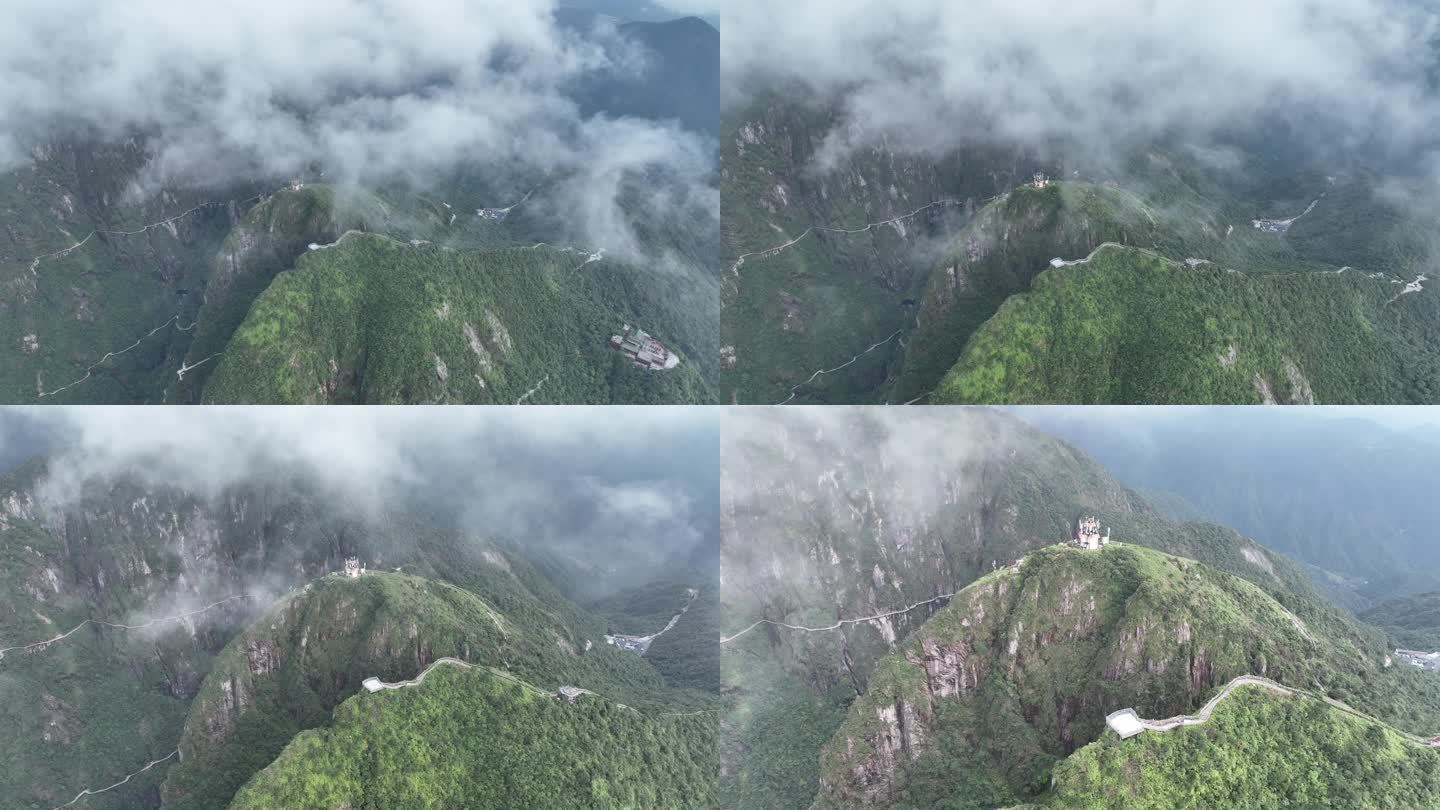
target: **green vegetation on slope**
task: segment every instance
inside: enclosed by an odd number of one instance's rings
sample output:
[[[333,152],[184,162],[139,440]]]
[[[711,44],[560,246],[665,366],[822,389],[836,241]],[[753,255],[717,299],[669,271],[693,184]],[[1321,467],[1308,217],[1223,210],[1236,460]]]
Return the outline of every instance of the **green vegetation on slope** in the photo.
[[[1207,403],[1276,401],[1341,403],[1433,401],[1440,393],[1436,363],[1425,360],[1434,305],[1429,294],[1397,296],[1401,285],[1355,273],[1242,274],[1209,264],[1193,268],[1132,248],[1106,248],[1086,264],[1052,269],[1038,276],[1027,294],[1013,296],[969,341],[962,356],[933,397],[934,402]]]
[[[1055,787],[1046,805],[1059,808],[1145,808],[1282,807],[1408,808],[1440,805],[1440,751],[1418,746],[1390,730],[1310,698],[1278,695],[1257,687],[1242,687],[1218,706],[1207,724],[1160,733],[1146,732],[1127,741],[1109,733],[1072,754],[1055,768]]]
[[[1407,730],[1423,731],[1440,721],[1440,693],[1405,673],[1381,668],[1382,646],[1301,619],[1255,585],[1198,562],[1124,544],[1112,544],[1098,553],[1057,546],[1031,553],[1020,568],[1000,571],[976,581],[877,665],[866,694],[854,701],[845,723],[824,751],[818,808],[892,804],[903,807],[969,807],[1036,796],[1047,787],[1054,762],[1100,735],[1106,713],[1130,705],[1147,717],[1165,717],[1194,710],[1214,690],[1240,674],[1261,674],[1305,689],[1352,672],[1364,695],[1332,687],[1330,693]]]
[[[354,696],[336,708],[334,726],[301,733],[274,763],[255,776],[229,806],[234,810],[265,810],[282,807],[298,810],[493,807],[596,808],[715,808],[714,775],[719,766],[714,745],[714,715],[656,716],[621,707],[602,698],[582,696],[573,705],[537,694],[485,670],[439,666],[418,686]]]
[[[328,724],[331,710],[370,676],[393,682],[413,677],[430,662],[444,656],[500,667],[548,688],[574,684],[638,706],[685,705],[689,699],[666,689],[659,677],[636,656],[606,646],[540,612],[517,610],[511,613],[460,587],[401,574],[372,572],[358,579],[325,576],[285,599],[225,649],[191,707],[181,745],[184,761],[173,768],[165,786],[166,808],[208,808],[222,805],[247,778],[267,764],[298,731]]]
[[[334,246],[306,253],[292,272],[282,273],[257,300],[206,385],[206,402],[343,403],[359,404],[464,402],[512,404],[525,397],[528,403],[713,402],[713,395],[692,364],[654,373],[636,367],[606,344],[625,322],[652,330],[663,342],[668,337],[659,325],[642,322],[602,294],[605,280],[624,277],[606,273],[603,262],[581,265],[583,257],[553,249],[452,250],[433,245],[407,245],[377,234],[350,233]]]

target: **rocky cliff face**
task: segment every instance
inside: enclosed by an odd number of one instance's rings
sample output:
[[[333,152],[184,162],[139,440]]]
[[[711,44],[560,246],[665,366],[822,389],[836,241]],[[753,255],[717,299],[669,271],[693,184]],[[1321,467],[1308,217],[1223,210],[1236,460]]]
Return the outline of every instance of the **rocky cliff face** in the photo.
[[[472,661],[502,663],[504,646],[514,627],[479,597],[456,587],[402,574],[370,572],[354,580],[332,573],[285,597],[225,648],[190,709],[181,741],[182,762],[168,773],[163,794],[166,808],[205,808],[224,803],[253,772],[250,761],[268,762],[298,731],[325,723],[335,705],[356,691],[366,676],[393,682],[413,677],[437,658],[448,656]]]
[[[167,403],[195,403],[212,367],[208,362],[221,352],[253,303],[278,273],[293,267],[295,260],[313,244],[334,243],[341,231],[336,216],[333,190],[320,185],[304,188],[277,192],[248,211],[229,233],[213,261],[214,268],[204,288],[204,297],[196,318],[197,330],[184,356],[184,365],[196,368],[170,383]]]
[[[1215,688],[1242,674],[1259,674],[1304,687],[1336,666],[1353,666],[1354,650],[1345,643],[1316,635],[1259,587],[1194,561],[1128,545],[1113,544],[1096,553],[1059,545],[1029,554],[1023,564],[989,574],[967,588],[877,665],[867,693],[855,701],[845,722],[822,754],[821,789],[815,807],[884,806],[902,796],[922,805],[1005,783],[1013,800],[1021,800],[1045,788],[1051,763],[1101,735],[1108,712],[1132,706],[1145,718],[1161,718],[1194,711]],[[936,780],[942,763],[958,763],[948,785]]]
[[[819,626],[841,619],[881,614],[956,591],[995,564],[1007,564],[1032,548],[1068,538],[1073,519],[1086,510],[1109,512],[1144,510],[1142,502],[1080,454],[996,412],[973,411],[933,421],[911,412],[904,424],[855,412],[817,423],[803,416],[770,418],[723,447],[722,571],[728,600],[726,627],[743,626],[742,615]],[[861,692],[873,662],[941,604],[823,634],[771,633],[770,643],[820,687],[851,680]],[[900,439],[920,436],[932,431],[933,456],[915,457],[915,446]]]
[[[115,774],[133,771],[138,756],[162,757],[174,750],[187,702],[195,697],[219,650],[266,604],[266,592],[336,564],[331,561],[364,533],[322,509],[303,492],[278,481],[268,485],[235,488],[208,499],[124,480],[87,486],[77,498],[58,502],[40,484],[45,468],[31,464],[0,480],[0,647],[17,647],[74,632],[55,643],[7,651],[2,662],[7,682],[6,722],[13,732],[0,741],[0,753],[10,765],[0,777],[0,791],[48,807],[67,801],[83,786],[111,783]],[[96,797],[96,808],[110,808],[109,797]],[[86,620],[129,625],[130,629],[90,623]],[[49,769],[64,762],[63,779]]]

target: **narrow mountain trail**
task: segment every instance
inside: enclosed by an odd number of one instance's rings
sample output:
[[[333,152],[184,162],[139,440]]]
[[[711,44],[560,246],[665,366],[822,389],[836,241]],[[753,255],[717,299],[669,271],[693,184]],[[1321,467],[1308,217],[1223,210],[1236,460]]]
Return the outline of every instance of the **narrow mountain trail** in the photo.
[[[385,682],[378,679],[366,679],[367,689],[374,691],[399,689],[420,685],[431,672],[443,665],[455,666],[465,669],[486,669],[497,675],[520,685],[535,694],[552,698],[554,694],[540,689],[515,677],[492,668],[473,664],[453,657],[442,657],[435,660],[419,674],[415,678],[396,682]]]
[[[434,661],[413,679],[394,682],[385,682],[375,678],[365,680],[365,688],[372,693],[387,690],[396,690],[420,685],[431,672],[443,665],[454,666],[466,669],[482,669],[497,677],[517,685],[537,696],[555,699],[562,698],[562,690],[548,691],[539,688],[503,670],[490,666],[473,664],[453,657],[443,657]],[[604,700],[609,699],[593,691],[577,687],[561,687],[572,695],[587,695]],[[704,710],[688,712],[661,712],[654,715],[675,717],[711,714],[715,710]],[[617,706],[643,714],[633,707],[611,700]]]
[[[237,201],[231,200],[206,202],[178,214],[144,226],[134,231],[107,229],[94,229],[84,238],[67,248],[32,258],[29,266],[30,272],[36,276],[40,262],[49,259],[60,258],[82,247],[98,234],[121,236],[131,236],[143,234],[155,228],[170,225],[198,211],[212,207],[234,204],[242,205],[263,199],[268,194],[263,194]]]
[[[929,203],[909,213],[881,221],[869,223],[860,228],[850,229],[822,226],[812,226],[793,239],[783,244],[763,250],[740,255],[728,270],[731,275],[738,275],[740,268],[748,258],[767,258],[793,246],[812,233],[821,232],[847,234],[851,235],[867,232],[876,227],[898,223],[915,216],[931,208],[949,205],[963,205],[965,201],[950,198],[946,198]],[[977,206],[986,204],[1005,195],[1001,194],[977,202]]]
[[[62,250],[35,257],[29,262],[29,269],[32,275],[38,275],[38,269],[42,261],[62,257],[82,247],[98,234],[120,236],[133,236],[146,233],[156,228],[168,226],[198,211],[218,206],[241,205],[262,200],[277,192],[272,192],[240,200],[215,201],[203,203],[178,214],[131,231],[108,229],[94,229],[85,238]],[[51,397],[89,380],[96,369],[112,358],[126,353],[136,348],[147,339],[173,323],[177,324],[181,316],[177,314],[163,324],[150,331],[125,348],[107,353],[99,360],[87,367],[83,376],[57,389],[47,392],[43,390],[43,384],[37,382],[37,401]],[[178,331],[190,331],[197,325],[193,323],[187,327],[176,326]],[[190,370],[183,367],[180,373],[183,380],[183,372]]]
[[[1217,706],[1231,695],[1237,687],[1248,685],[1258,686],[1284,695],[1293,695],[1297,691],[1267,679],[1255,676],[1241,676],[1232,680],[1218,693],[1203,705],[1196,715],[1181,715],[1161,720],[1141,720],[1142,726],[1148,730],[1159,731],[1167,731],[1179,727],[1203,724],[1209,720]]]
[[[48,398],[88,381],[93,375],[94,371],[110,359],[124,354],[138,347],[146,340],[175,323],[177,331],[192,331],[199,323],[194,321],[188,326],[178,326],[180,315],[176,314],[165,322],[146,333],[130,345],[117,351],[108,352],[97,361],[88,367],[83,376],[57,389],[47,392],[43,390],[37,391],[37,400]]]
[[[839,620],[833,625],[822,627],[809,627],[789,624],[767,619],[759,620],[730,636],[722,636],[720,640],[721,645],[737,639],[759,626],[766,624],[803,632],[823,632],[836,630],[847,624],[858,624],[890,617],[906,613],[919,607],[939,601],[953,598],[956,592],[936,596],[913,604],[901,609],[866,617]]]
[[[1081,259],[1067,260],[1057,258],[1051,261],[1052,268],[1066,267],[1087,264],[1100,252],[1107,249],[1123,249],[1135,251],[1171,264],[1182,264],[1176,260],[1150,249],[1127,245],[1115,242],[1104,242],[1094,248],[1090,254]]]
[[[0,661],[7,653],[19,650],[27,650],[43,651],[51,645],[63,640],[90,624],[118,629],[131,630],[142,629],[169,622],[181,621],[206,612],[230,602],[250,598],[245,594],[239,594],[210,604],[200,608],[171,616],[154,619],[140,624],[131,625],[115,623],[92,619],[85,620],[69,631],[49,639],[32,643],[4,648],[0,648]]]
[[[789,404],[798,394],[798,389],[814,381],[817,377],[838,371],[854,363],[867,354],[887,344],[899,335],[902,330],[896,330],[890,336],[855,355],[847,362],[833,368],[816,370],[808,379],[791,387],[789,396],[784,400],[775,404],[780,405]]]
[[[141,774],[160,764],[178,756],[180,752],[178,749],[165,757],[153,761],[142,768],[126,776],[122,780],[107,787],[93,790],[88,788],[82,791],[66,804],[57,806],[54,810],[61,810],[74,805],[86,796],[100,794],[128,783],[132,778]]]
[[[1308,690],[1288,687],[1266,678],[1244,674],[1233,679],[1194,715],[1181,715],[1161,720],[1139,720],[1146,730],[1161,732],[1187,726],[1201,725],[1209,721],[1216,707],[1241,686],[1255,686],[1289,696],[1302,696],[1320,700],[1333,708],[1369,722],[1381,725],[1413,744],[1429,748],[1433,748],[1427,739],[1402,730],[1320,693]]]
[[[548,381],[550,375],[547,375],[534,385],[534,387],[530,389],[517,399],[515,404],[518,405],[524,404],[529,398],[539,391],[544,384]]]

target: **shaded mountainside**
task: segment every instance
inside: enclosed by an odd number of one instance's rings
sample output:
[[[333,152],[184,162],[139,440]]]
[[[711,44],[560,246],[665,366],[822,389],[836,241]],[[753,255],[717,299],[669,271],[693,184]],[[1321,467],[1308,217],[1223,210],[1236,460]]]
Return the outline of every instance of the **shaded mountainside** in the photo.
[[[1036,796],[1048,788],[1055,761],[1101,736],[1107,713],[1131,705],[1144,717],[1165,717],[1192,712],[1214,691],[1238,675],[1255,674],[1305,689],[1319,684],[1354,704],[1410,731],[1427,731],[1440,722],[1440,687],[1384,664],[1384,641],[1337,615],[1327,624],[1304,621],[1254,584],[1198,562],[1126,544],[1113,543],[1097,553],[1060,545],[1028,554],[1022,565],[991,574],[971,585],[878,664],[868,692],[853,703],[845,722],[822,754],[822,787],[814,806],[978,807]]]
[[[471,591],[402,574],[370,572],[355,580],[332,574],[285,598],[225,648],[192,705],[181,741],[182,762],[171,769],[163,790],[166,808],[205,808],[223,805],[240,785],[271,760],[300,730],[329,724],[330,711],[371,676],[393,682],[412,677],[444,656],[502,668],[549,689],[572,684],[644,706],[667,697],[661,679],[637,658],[586,637],[586,631],[547,619],[544,605],[534,601],[527,611],[502,612]]]
[[[600,249],[538,245],[559,225],[523,210],[501,222],[483,220],[465,209],[497,198],[484,181],[464,177],[447,195],[456,205],[412,191],[340,189],[321,184],[283,189],[240,201],[204,205],[134,232],[99,233],[54,256],[15,261],[15,294],[0,305],[13,310],[0,378],[15,402],[192,402],[218,399],[267,402],[456,401],[513,403],[547,376],[532,400],[542,402],[709,402],[715,399],[718,281],[691,269],[707,241],[692,222],[636,226],[651,246],[674,257],[659,263],[600,259]],[[679,369],[653,374],[618,361],[605,342],[627,322],[648,330],[684,359]],[[124,262],[175,263],[154,285],[136,283]],[[446,298],[474,305],[449,330],[438,329]],[[295,320],[281,336],[301,343],[271,347],[279,338],[265,332],[276,318]],[[225,382],[225,365],[247,365],[241,382]],[[42,253],[51,243],[36,238],[15,250]],[[147,208],[120,209],[134,219],[152,215]],[[412,370],[410,353],[425,361]],[[458,366],[452,383],[446,361]],[[96,214],[94,227],[111,227]]]
[[[1054,786],[1044,805],[1057,808],[1204,808],[1225,806],[1416,807],[1440,805],[1440,751],[1420,747],[1377,722],[1370,722],[1311,698],[1281,695],[1249,686],[1238,691],[1217,708],[1206,726],[1143,735],[1127,741],[1109,733],[1056,764]]]
[[[1081,454],[998,412],[973,409],[940,417],[906,408],[904,420],[874,412],[783,411],[755,421],[736,415],[722,448],[722,629],[730,637],[761,618],[821,628],[841,619],[887,613],[959,590],[997,562],[1006,564],[1032,548],[1066,538],[1075,518],[1090,511],[1117,515],[1145,505]],[[864,691],[875,662],[944,603],[943,599],[869,623],[850,624],[832,632],[802,633],[762,625],[722,647],[722,682],[728,713],[722,729],[722,793],[727,807],[806,807],[817,790],[819,748],[843,719],[846,704]],[[916,442],[935,448],[934,455],[915,456]]]
[[[234,810],[364,808],[433,807],[717,808],[714,790],[716,724],[713,715],[658,715],[631,710],[601,697],[585,695],[569,703],[536,693],[533,687],[484,670],[440,666],[418,686],[350,697],[336,709],[334,726],[300,733],[275,762],[254,777],[229,806]]]
[[[43,465],[29,464],[0,480],[0,648],[38,642],[76,631],[51,645],[6,652],[0,663],[6,699],[0,702],[0,718],[13,733],[0,735],[0,753],[8,765],[0,775],[0,791],[22,808],[48,809],[71,799],[80,789],[111,784],[141,764],[173,753],[187,708],[221,648],[263,606],[243,597],[257,584],[276,580],[269,572],[323,572],[332,556],[365,542],[347,521],[313,507],[300,492],[285,486],[236,490],[212,501],[130,485],[108,487],[64,508],[43,502],[35,488]],[[126,790],[87,798],[87,808],[156,807],[163,767],[131,780]],[[83,623],[89,620],[137,626],[179,615],[138,630]]]
[[[267,189],[249,184],[227,189],[163,190],[144,202],[132,199],[132,183],[147,159],[143,145],[105,146],[73,141],[59,141],[34,148],[30,166],[4,174],[0,195],[0,219],[7,223],[0,238],[0,401],[19,403],[82,401],[107,402],[156,402],[190,336],[181,329],[194,321],[215,254],[228,233]],[[83,377],[108,352],[117,352],[139,342],[138,346],[105,362],[81,387],[54,393]]]

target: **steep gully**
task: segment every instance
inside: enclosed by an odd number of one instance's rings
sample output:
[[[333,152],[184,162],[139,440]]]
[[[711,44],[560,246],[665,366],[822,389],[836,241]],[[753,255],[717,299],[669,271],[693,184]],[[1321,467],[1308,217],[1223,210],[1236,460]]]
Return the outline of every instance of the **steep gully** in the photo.
[[[740,269],[748,258],[769,258],[795,245],[812,233],[822,232],[852,235],[867,232],[879,226],[893,225],[916,216],[932,208],[943,206],[963,205],[965,201],[951,198],[946,198],[926,204],[909,213],[882,221],[869,223],[860,228],[850,229],[821,226],[812,226],[790,241],[772,248],[740,255],[729,269],[730,275],[738,277]],[[793,400],[801,388],[820,376],[840,370],[854,363],[861,357],[888,343],[903,330],[897,330],[891,336],[859,353],[845,363],[833,368],[818,370],[803,382],[791,387],[789,396],[776,405],[783,405]],[[979,201],[980,206],[1003,197],[1004,193]],[[914,404],[930,393],[926,392],[903,404],[907,405]]]

